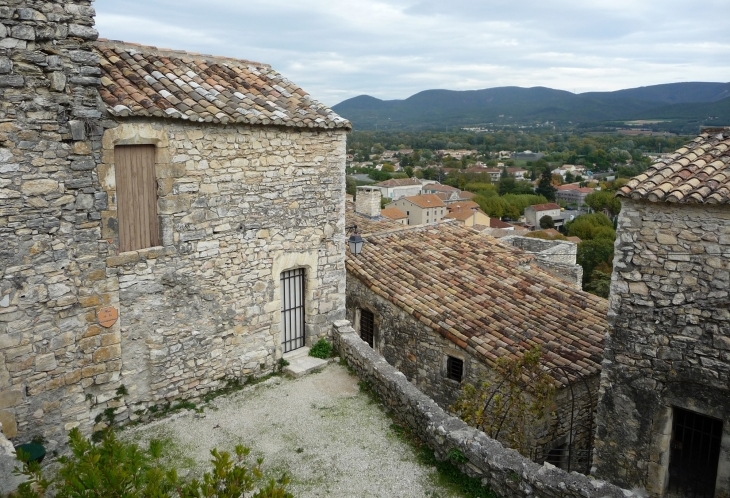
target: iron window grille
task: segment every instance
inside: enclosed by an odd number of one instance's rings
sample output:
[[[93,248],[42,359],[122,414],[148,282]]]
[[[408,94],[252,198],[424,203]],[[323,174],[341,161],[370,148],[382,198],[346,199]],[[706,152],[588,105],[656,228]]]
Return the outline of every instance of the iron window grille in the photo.
[[[297,269],[282,272],[280,279],[282,310],[282,344],[284,353],[303,347],[305,344],[305,320],[304,297],[304,269]]]
[[[463,376],[463,360],[453,357],[449,356],[447,360],[447,378],[461,383]]]
[[[721,420],[690,411],[675,407],[673,411],[673,426],[669,468],[669,492],[690,498],[711,498],[715,496],[715,483],[717,474],[721,444],[723,424]]]
[[[374,314],[367,310],[361,309],[360,316],[360,337],[372,348],[374,348],[374,333],[375,329],[374,322]]]

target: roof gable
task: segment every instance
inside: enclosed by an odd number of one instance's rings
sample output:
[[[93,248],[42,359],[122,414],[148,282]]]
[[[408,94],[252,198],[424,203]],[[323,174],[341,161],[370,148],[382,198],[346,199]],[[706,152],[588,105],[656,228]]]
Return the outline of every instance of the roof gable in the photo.
[[[267,65],[255,62],[176,51],[101,39],[95,43],[95,51],[100,56],[101,78],[100,94],[110,114],[119,117],[155,117],[224,124],[237,123],[323,129],[351,129],[351,124],[324,105],[312,99],[308,94]]]

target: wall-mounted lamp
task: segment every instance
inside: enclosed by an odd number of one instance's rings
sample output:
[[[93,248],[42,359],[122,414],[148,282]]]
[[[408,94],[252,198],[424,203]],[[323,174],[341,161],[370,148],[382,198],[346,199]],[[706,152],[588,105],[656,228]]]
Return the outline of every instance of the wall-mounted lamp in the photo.
[[[356,256],[360,254],[362,250],[365,241],[360,235],[358,231],[357,225],[353,225],[345,228],[346,233],[352,233],[348,239],[348,243],[350,252]]]

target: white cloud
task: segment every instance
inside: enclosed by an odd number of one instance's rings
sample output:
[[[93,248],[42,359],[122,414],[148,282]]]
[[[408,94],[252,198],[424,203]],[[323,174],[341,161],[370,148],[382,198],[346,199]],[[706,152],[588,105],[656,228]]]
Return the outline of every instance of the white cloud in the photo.
[[[214,3],[186,0],[96,0],[97,24],[101,36],[180,49],[264,61],[329,105],[363,93],[382,98],[404,98],[422,90],[434,88],[473,89],[507,85],[544,86],[575,91],[609,90],[676,81],[730,81],[727,61],[730,57],[730,44],[721,22],[707,21],[726,18],[730,11],[728,0],[706,0],[700,3],[677,0],[612,0],[608,1],[562,0],[350,0],[341,3],[330,0],[246,0],[219,0]]]

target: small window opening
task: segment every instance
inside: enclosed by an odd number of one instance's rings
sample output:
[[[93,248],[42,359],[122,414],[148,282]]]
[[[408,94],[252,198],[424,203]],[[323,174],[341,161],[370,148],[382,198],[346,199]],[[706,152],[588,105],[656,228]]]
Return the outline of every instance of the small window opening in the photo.
[[[367,310],[361,309],[360,316],[360,336],[372,349],[374,346],[374,314]]]
[[[449,356],[447,360],[447,378],[456,381],[461,382],[463,375],[463,360],[453,357]]]

